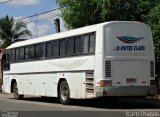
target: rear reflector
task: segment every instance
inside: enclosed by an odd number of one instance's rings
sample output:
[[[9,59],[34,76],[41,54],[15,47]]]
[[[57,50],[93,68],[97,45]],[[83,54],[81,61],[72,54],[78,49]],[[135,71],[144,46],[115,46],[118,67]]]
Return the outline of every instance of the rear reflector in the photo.
[[[150,85],[156,85],[156,80],[150,80]]]

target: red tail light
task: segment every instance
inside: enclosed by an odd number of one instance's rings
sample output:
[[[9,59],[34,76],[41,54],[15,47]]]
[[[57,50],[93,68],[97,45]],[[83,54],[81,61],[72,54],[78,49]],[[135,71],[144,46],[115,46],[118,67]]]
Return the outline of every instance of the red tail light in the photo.
[[[150,85],[156,85],[156,80],[150,80]]]
[[[112,80],[99,80],[101,81],[97,83],[102,87],[107,86],[112,86]]]

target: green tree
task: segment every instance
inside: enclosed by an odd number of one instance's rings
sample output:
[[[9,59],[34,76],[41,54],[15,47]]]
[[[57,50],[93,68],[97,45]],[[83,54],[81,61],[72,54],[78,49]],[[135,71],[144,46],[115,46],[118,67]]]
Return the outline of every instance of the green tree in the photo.
[[[1,18],[0,21],[0,37],[3,42],[3,44],[1,46],[4,48],[8,47],[8,46],[17,41],[20,39],[23,39],[24,36],[31,36],[31,32],[27,29],[26,30],[26,26],[24,22],[17,21],[15,22],[13,18],[14,17],[9,17],[8,15],[6,16]]]
[[[158,0],[114,0],[86,0],[88,1],[82,0],[57,0],[58,3],[61,8],[62,16],[68,29],[74,28],[78,28],[84,26],[98,23],[108,21],[124,20],[137,21],[144,21],[146,18],[146,16],[151,9],[155,6],[156,6],[158,2],[157,3]]]
[[[57,0],[58,3],[60,7],[62,7],[61,11],[62,13],[62,18],[64,19],[66,26],[68,29],[77,28],[81,27],[85,25],[89,25],[97,23],[102,22],[99,16],[99,10],[97,8],[97,4],[95,0],[87,0],[87,2],[84,0]]]
[[[156,73],[157,77],[156,78],[160,80],[160,4],[159,4],[153,8],[148,14],[146,17],[146,23],[151,26],[153,36],[154,40],[155,53],[156,65],[155,63]]]

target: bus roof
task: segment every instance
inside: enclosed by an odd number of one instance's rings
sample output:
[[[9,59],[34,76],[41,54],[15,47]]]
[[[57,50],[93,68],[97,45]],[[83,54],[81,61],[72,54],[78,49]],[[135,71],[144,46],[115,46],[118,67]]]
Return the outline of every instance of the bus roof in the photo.
[[[142,24],[144,23],[129,21],[112,21],[110,22],[106,22],[98,24],[87,26],[71,30],[67,31],[54,34],[49,35],[36,38],[30,39],[27,40],[14,43],[6,48],[9,49],[13,48],[20,47],[27,45],[35,44],[37,43],[46,42],[51,40],[62,39],[60,38],[65,38],[73,36],[78,36],[76,35],[84,34],[92,32],[97,32],[95,31],[99,28],[97,27],[103,27],[107,25],[118,23],[138,23]]]

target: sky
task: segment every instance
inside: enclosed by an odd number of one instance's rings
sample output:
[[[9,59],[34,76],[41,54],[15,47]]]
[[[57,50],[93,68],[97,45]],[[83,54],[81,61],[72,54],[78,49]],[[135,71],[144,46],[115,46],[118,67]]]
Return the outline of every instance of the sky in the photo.
[[[5,16],[8,15],[14,17],[14,19],[17,19],[30,16],[44,12],[55,9],[59,7],[56,2],[56,0],[14,0],[12,1],[4,4],[0,4],[0,18]],[[50,12],[46,14],[40,15],[36,17],[28,18],[23,20],[26,24],[28,29],[31,31],[33,36],[28,38],[33,38],[37,37],[51,34],[55,33],[54,19],[59,18],[60,18],[61,30],[61,31],[65,31],[64,24],[61,18],[60,17],[60,12],[59,10],[55,10],[55,11]],[[0,0],[0,3],[5,1],[9,1],[7,0]],[[39,21],[36,21],[37,20]]]

